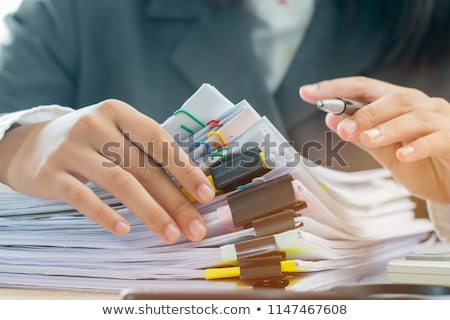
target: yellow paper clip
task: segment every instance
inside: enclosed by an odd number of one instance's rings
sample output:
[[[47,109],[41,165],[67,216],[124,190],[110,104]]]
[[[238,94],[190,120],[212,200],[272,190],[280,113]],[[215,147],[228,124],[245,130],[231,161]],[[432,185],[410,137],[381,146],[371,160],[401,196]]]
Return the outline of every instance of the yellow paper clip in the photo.
[[[227,142],[224,137],[222,133],[218,131],[212,131],[207,134],[207,138],[209,138],[215,135],[218,137],[221,142],[221,144],[218,144],[217,148],[219,149],[225,146],[227,146]]]

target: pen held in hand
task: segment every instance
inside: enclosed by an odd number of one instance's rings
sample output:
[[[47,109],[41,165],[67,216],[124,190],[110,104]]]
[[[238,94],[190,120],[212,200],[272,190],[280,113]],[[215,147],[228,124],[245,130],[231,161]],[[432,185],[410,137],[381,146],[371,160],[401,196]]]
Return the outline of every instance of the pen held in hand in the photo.
[[[361,103],[348,100],[339,98],[335,98],[333,99],[329,99],[319,100],[317,103],[317,108],[323,111],[337,115],[344,114],[351,115],[361,108],[365,106],[365,105]]]

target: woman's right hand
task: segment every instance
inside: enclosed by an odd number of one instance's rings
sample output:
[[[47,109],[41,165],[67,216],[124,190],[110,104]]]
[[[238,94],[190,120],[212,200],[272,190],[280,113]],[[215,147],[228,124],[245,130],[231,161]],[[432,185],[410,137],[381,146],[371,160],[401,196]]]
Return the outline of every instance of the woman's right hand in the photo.
[[[0,182],[4,183],[21,193],[44,198],[62,200],[115,235],[124,235],[129,232],[130,226],[127,220],[102,201],[85,184],[89,180],[112,194],[137,216],[161,239],[167,243],[174,243],[180,236],[180,232],[184,233],[189,240],[196,241],[201,240],[206,234],[205,224],[198,211],[180,191],[163,168],[167,169],[185,189],[200,202],[207,202],[213,199],[214,191],[207,178],[199,168],[190,163],[189,157],[181,150],[170,135],[157,123],[125,103],[117,100],[107,100],[98,104],[75,111],[48,122],[22,126],[9,131],[0,143]]]

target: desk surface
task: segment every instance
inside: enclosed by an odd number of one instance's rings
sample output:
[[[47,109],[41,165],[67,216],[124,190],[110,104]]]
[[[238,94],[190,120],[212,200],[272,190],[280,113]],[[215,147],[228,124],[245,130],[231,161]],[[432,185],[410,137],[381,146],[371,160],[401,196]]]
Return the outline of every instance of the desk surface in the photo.
[[[90,292],[70,292],[66,291],[46,290],[18,289],[12,289],[0,288],[0,300],[116,300],[121,297],[117,294],[94,293]]]

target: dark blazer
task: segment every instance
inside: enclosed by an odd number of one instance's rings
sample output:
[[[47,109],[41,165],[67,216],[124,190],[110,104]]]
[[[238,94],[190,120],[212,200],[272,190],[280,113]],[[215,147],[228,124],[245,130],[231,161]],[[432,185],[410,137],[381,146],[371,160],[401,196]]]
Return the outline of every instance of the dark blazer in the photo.
[[[6,19],[12,33],[12,40],[0,50],[0,112],[8,112],[44,104],[58,104],[77,108],[93,104],[107,98],[121,99],[159,121],[164,120],[188,98],[203,82],[211,83],[235,103],[245,98],[262,114],[266,115],[293,140],[299,151],[307,140],[324,140],[323,114],[301,102],[298,96],[299,86],[325,79],[353,75],[365,75],[420,89],[431,95],[450,98],[450,64],[448,60],[433,68],[401,71],[390,68],[379,68],[373,63],[381,51],[383,23],[370,17],[369,13],[362,13],[359,18],[368,20],[365,27],[353,29],[338,15],[336,1],[318,1],[313,19],[289,71],[277,92],[273,96],[266,88],[260,68],[249,39],[249,18],[235,1],[224,5],[219,2],[200,0],[33,0],[24,2],[17,12]],[[359,156],[354,168],[363,162]]]

